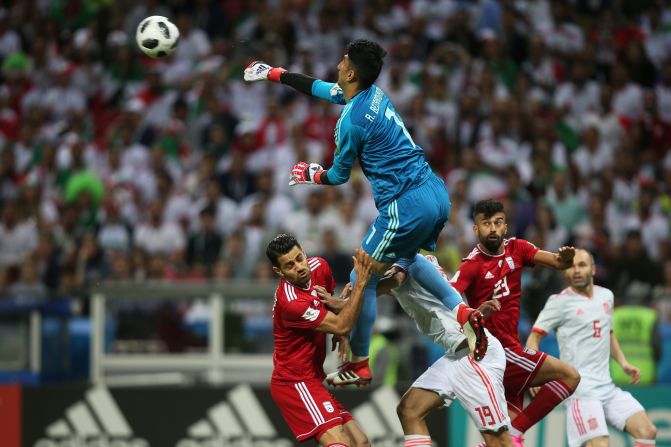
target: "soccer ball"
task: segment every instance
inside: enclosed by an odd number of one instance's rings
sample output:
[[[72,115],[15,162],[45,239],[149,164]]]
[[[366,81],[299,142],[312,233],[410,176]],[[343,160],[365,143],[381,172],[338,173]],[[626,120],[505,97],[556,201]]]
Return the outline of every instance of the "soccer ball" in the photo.
[[[137,27],[136,36],[136,41],[142,52],[151,57],[158,58],[162,58],[167,56],[174,52],[178,44],[180,35],[178,28],[164,16],[150,16],[141,21]]]

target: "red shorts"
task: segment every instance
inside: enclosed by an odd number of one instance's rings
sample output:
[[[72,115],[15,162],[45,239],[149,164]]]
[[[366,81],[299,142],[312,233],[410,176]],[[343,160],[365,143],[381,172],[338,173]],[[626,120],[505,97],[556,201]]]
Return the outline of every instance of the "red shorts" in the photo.
[[[520,414],[523,408],[524,393],[531,387],[533,380],[547,357],[546,353],[517,345],[504,347],[506,358],[506,367],[503,380],[508,408]]]
[[[278,406],[283,417],[299,442],[312,438],[318,439],[327,431],[332,428],[346,423],[353,419],[349,413],[329,392],[322,383],[317,381],[283,382],[271,381],[270,388],[272,398]]]

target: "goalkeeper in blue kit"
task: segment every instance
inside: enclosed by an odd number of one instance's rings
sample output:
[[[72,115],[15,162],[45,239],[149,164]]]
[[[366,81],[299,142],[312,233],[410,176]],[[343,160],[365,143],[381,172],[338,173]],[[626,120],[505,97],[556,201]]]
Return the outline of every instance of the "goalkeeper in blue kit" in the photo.
[[[290,178],[290,185],[309,183],[327,185],[337,185],[347,182],[353,165],[357,156],[363,172],[370,182],[379,215],[364,237],[361,246],[375,260],[374,267],[375,275],[369,282],[361,312],[351,336],[352,359],[326,378],[331,385],[368,384],[372,378],[367,359],[372,329],[376,316],[376,283],[394,263],[401,266],[421,285],[454,311],[467,336],[473,357],[478,361],[485,355],[487,344],[480,312],[465,306],[459,293],[446,282],[431,263],[417,253],[421,249],[435,251],[436,240],[450,214],[450,200],[444,182],[434,174],[425,159],[422,148],[416,145],[386,94],[374,83],[381,70],[386,52],[375,42],[359,39],[351,42],[338,66],[338,83],[330,83],[257,61],[251,63],[245,70],[244,79],[248,81],[268,80],[287,85],[303,93],[338,104],[344,105],[334,131],[336,149],[332,167],[325,169],[317,163],[299,162],[293,167]],[[353,270],[350,278],[354,285],[355,278]]]

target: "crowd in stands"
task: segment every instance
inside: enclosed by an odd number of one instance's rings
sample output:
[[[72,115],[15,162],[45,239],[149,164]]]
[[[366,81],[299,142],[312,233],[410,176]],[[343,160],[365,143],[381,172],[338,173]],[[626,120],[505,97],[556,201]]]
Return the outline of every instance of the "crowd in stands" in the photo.
[[[638,303],[657,306],[664,321],[671,318],[671,1],[427,0],[239,0],[45,1],[23,0],[5,3],[0,16],[0,292],[18,299],[40,299],[55,294],[78,297],[103,280],[191,280],[273,277],[264,253],[266,242],[280,230],[295,233],[308,254],[326,257],[341,284],[347,281],[353,252],[377,213],[367,181],[357,168],[346,185],[335,187],[288,186],[290,169],[298,160],[330,164],[334,150],[333,131],[340,107],[304,96],[287,87],[242,81],[243,68],[255,58],[333,82],[347,41],[360,37],[378,41],[389,51],[378,85],[385,90],[433,168],[445,178],[452,199],[452,217],[441,237],[437,255],[450,271],[475,244],[470,208],[480,199],[494,197],[505,201],[511,236],[523,237],[550,251],[568,243],[592,250],[597,262],[597,283],[614,288],[617,304]],[[148,15],[167,15],[180,28],[181,40],[175,54],[156,61],[141,54],[135,44],[135,26]],[[539,268],[525,279],[527,308],[533,317],[548,295],[562,288],[561,275]]]

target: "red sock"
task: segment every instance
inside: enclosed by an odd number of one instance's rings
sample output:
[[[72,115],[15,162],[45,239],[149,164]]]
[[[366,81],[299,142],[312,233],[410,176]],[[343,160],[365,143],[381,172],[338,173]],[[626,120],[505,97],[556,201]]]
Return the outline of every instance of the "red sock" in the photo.
[[[531,402],[512,422],[512,427],[524,433],[535,424],[542,419],[556,406],[571,395],[573,391],[567,384],[560,380],[554,380],[543,385],[540,389],[538,393]]]

